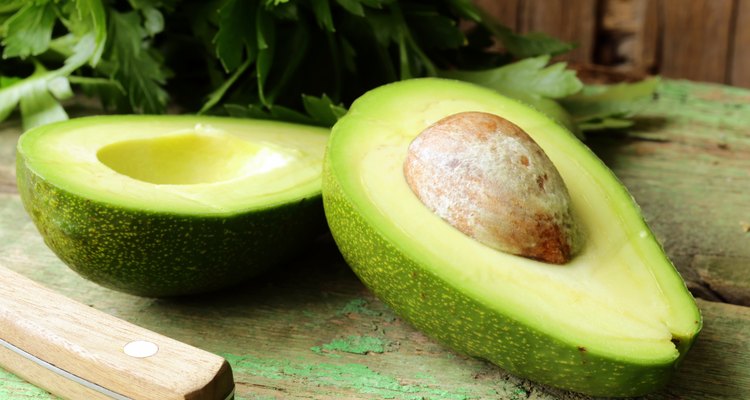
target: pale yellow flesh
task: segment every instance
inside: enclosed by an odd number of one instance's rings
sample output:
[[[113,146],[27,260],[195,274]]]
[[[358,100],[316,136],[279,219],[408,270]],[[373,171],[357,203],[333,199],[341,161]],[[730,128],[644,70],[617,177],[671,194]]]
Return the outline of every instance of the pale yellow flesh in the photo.
[[[67,131],[45,136],[44,140],[31,139],[28,163],[38,173],[57,185],[91,198],[146,210],[175,212],[226,213],[266,206],[309,196],[319,190],[322,159],[327,136],[325,129],[304,127],[298,132],[286,125],[255,120],[253,125],[221,119],[203,118],[204,122],[196,118],[154,119],[148,123],[134,122],[83,124]]]
[[[571,344],[623,359],[669,360],[679,355],[672,341],[673,335],[690,337],[698,325],[700,318],[678,275],[660,265],[656,272],[649,267],[650,259],[671,268],[627,197],[612,194],[619,190],[590,163],[594,159],[567,143],[571,138],[551,121],[531,115],[520,106],[513,103],[494,101],[483,92],[469,93],[459,99],[445,99],[445,94],[416,91],[404,94],[403,107],[391,106],[380,109],[376,102],[358,105],[371,116],[388,115],[382,119],[351,117],[346,129],[358,132],[356,145],[336,144],[351,149],[342,158],[352,169],[346,173],[352,196],[365,198],[375,209],[372,219],[392,241],[420,261],[424,267],[489,306],[518,317],[525,323]],[[502,253],[469,238],[433,214],[413,195],[401,172],[409,143],[422,130],[445,116],[462,111],[482,111],[498,114],[519,125],[544,148],[557,148],[547,153],[560,172],[571,194],[572,208],[586,235],[586,242],[580,254],[566,265],[552,265]],[[664,287],[676,294],[669,299],[665,294]]]
[[[110,144],[101,148],[97,153],[98,160],[117,172],[145,182],[167,185],[190,185],[206,183],[218,183],[234,179],[240,179],[253,175],[261,175],[285,166],[294,160],[292,155],[268,145],[249,142],[229,134],[207,134],[194,129],[186,132],[146,139],[127,140]]]
[[[586,332],[594,332],[603,339],[611,338],[655,341],[654,345],[674,348],[670,341],[672,335],[665,322],[669,311],[653,278],[641,262],[633,247],[627,244],[627,237],[590,234],[582,252],[566,265],[548,264],[500,252],[473,240],[467,241],[462,233],[443,221],[436,221],[433,214],[416,199],[402,178],[395,174],[372,174],[384,168],[397,170],[404,158],[400,146],[381,148],[367,156],[362,163],[363,183],[374,204],[385,210],[394,221],[424,221],[420,224],[397,224],[404,234],[426,245],[420,250],[445,263],[433,270],[442,273],[452,282],[482,293],[487,301],[513,305],[514,310],[528,310],[526,316],[552,328],[580,332],[584,337]],[[574,188],[583,182],[577,181],[570,184],[574,211],[580,218],[603,221],[612,220],[615,216],[591,206],[583,191]],[[555,313],[556,305],[563,304],[569,312],[563,314]],[[450,260],[464,260],[459,265]],[[588,225],[589,229],[597,229],[596,225]],[[454,246],[460,241],[463,246]]]

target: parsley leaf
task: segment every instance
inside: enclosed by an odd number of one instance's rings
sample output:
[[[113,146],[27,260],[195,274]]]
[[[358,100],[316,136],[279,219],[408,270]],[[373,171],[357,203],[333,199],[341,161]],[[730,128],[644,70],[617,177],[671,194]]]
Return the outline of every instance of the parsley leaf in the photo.
[[[350,13],[357,16],[363,17],[365,14],[364,8],[359,0],[335,0],[339,5]]]
[[[315,120],[318,125],[329,127],[334,125],[333,124],[348,111],[342,106],[336,104],[325,94],[318,98],[313,96],[303,95],[303,102],[305,111]]]
[[[426,50],[433,49],[456,49],[465,44],[467,40],[463,33],[458,27],[456,20],[441,14],[437,8],[433,6],[409,11],[404,9],[405,17],[408,23],[408,27],[412,31],[416,41]]]
[[[9,13],[16,11],[21,8],[28,3],[28,0],[5,0],[2,2],[0,2],[0,14]]]
[[[106,43],[107,37],[106,14],[101,0],[76,0],[75,5],[77,13],[72,13],[74,17],[72,27],[68,27],[74,32],[78,32],[77,36],[80,37],[87,35],[93,35],[93,48],[91,51],[90,61],[91,65],[96,66],[101,58]]]
[[[217,57],[227,72],[233,71],[243,63],[243,54],[251,63],[255,59],[257,51],[257,41],[255,35],[255,11],[248,0],[225,0],[218,10],[219,18],[219,28],[213,40]]]
[[[573,70],[566,70],[566,63],[557,63],[547,66],[550,57],[547,55],[526,59],[497,68],[478,71],[442,71],[442,76],[476,83],[510,95],[520,93],[530,96],[556,99],[566,97],[578,92],[582,89],[583,85]]]
[[[166,75],[161,61],[153,52],[149,51],[148,44],[145,40],[147,32],[141,25],[141,16],[135,11],[123,13],[111,10],[109,14],[109,42],[104,57],[115,65],[112,78],[119,81],[128,94],[128,105],[133,110],[146,113],[160,113],[165,110],[168,96],[162,86],[166,80]]]
[[[20,109],[23,120],[23,127],[27,130],[33,127],[39,126],[53,122],[64,120],[68,118],[67,114],[58,100],[62,100],[72,96],[72,92],[68,80],[64,77],[58,77],[47,82],[43,80],[35,80],[34,82],[20,99]]]
[[[23,78],[0,76],[0,94],[3,94],[0,97],[0,122],[10,115],[16,107],[23,91],[19,85]]]
[[[58,100],[69,98],[72,94],[68,80],[56,71],[48,71],[40,64],[36,64],[35,73],[23,79],[6,77],[0,80],[0,120],[5,119],[19,104],[23,121],[24,130],[52,122],[67,119],[67,115]]]
[[[319,97],[304,95],[302,97],[305,113],[303,113],[287,107],[276,105],[267,108],[263,108],[257,105],[252,104],[248,106],[244,106],[236,104],[227,104],[223,107],[232,117],[279,120],[302,124],[330,127],[348,111],[343,105],[334,103],[332,99],[325,94]]]
[[[230,77],[215,90],[211,93],[206,101],[198,112],[199,114],[203,114],[207,112],[222,100],[226,93],[237,80],[241,76],[242,76],[250,65],[251,60],[247,59],[243,64],[238,67]]]
[[[481,12],[477,6],[470,0],[449,0],[448,3],[461,17],[471,21],[477,22],[481,22],[483,20],[483,16]]]
[[[65,25],[71,27],[71,33],[55,40],[51,40],[52,29],[57,15],[52,2],[31,2],[24,6],[6,22],[9,27],[6,38],[3,43],[7,45],[4,50],[4,57],[9,51],[13,54],[22,47],[18,57],[23,58],[27,55],[36,55],[54,47],[67,57],[60,68],[48,71],[39,61],[34,60],[35,72],[24,78],[12,77],[4,77],[0,86],[0,120],[5,119],[18,106],[20,108],[24,129],[68,118],[59,101],[73,96],[68,76],[88,62],[95,63],[102,52],[106,38],[103,9],[100,0],[78,0],[65,4],[61,10],[61,19]],[[12,26],[23,21],[31,27],[37,27],[41,31],[28,34],[25,28],[18,30]],[[47,15],[51,11],[52,17]]]
[[[331,11],[329,0],[309,0],[312,4],[312,9],[318,23],[319,27],[323,28],[330,32],[335,32],[333,21],[333,17]]]
[[[275,105],[268,110],[256,105],[243,106],[238,104],[230,103],[223,106],[230,116],[240,118],[249,118],[260,119],[277,120],[308,125],[315,125],[315,121],[311,117],[293,109],[287,107]]]
[[[72,95],[67,77],[70,73],[85,64],[91,57],[96,48],[95,40],[93,33],[82,37],[73,49],[73,53],[65,61],[64,65],[56,70],[48,70],[36,61],[34,73],[22,79],[5,77],[0,88],[0,120],[7,118],[17,105],[20,105],[24,128],[29,129],[36,126],[60,120],[66,119],[67,115],[57,100],[64,100]]]
[[[588,85],[581,92],[561,100],[561,104],[565,107],[582,130],[598,130],[612,128],[621,128],[631,125],[632,121],[627,119],[645,107],[652,99],[660,82],[659,78],[650,78],[634,83],[623,83],[611,85]]]
[[[510,53],[519,58],[532,57],[543,55],[559,55],[574,49],[575,45],[558,40],[543,33],[533,32],[523,35],[518,34],[505,27],[496,27],[493,33],[497,36]]]
[[[255,25],[257,30],[256,34],[258,54],[256,64],[256,71],[258,91],[259,98],[264,105],[269,106],[271,103],[270,99],[266,99],[264,87],[273,62],[276,36],[274,21],[270,17],[265,9],[261,6],[257,11],[256,16],[257,20]]]
[[[31,56],[40,54],[47,50],[49,46],[56,17],[54,3],[47,1],[42,2],[29,2],[5,22],[6,30],[5,37],[2,43],[4,47],[3,54],[3,58],[18,57],[23,59]]]
[[[163,31],[164,27],[164,19],[163,15],[156,7],[150,6],[151,7],[146,7],[141,10],[144,20],[144,27],[147,33],[150,37],[154,37],[157,34]]]

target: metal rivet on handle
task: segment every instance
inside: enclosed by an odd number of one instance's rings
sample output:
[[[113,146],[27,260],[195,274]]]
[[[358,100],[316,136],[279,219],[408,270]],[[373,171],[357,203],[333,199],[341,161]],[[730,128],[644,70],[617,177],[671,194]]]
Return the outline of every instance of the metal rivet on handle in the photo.
[[[158,347],[155,343],[143,340],[136,340],[126,344],[123,348],[124,353],[132,357],[139,358],[146,358],[155,355],[158,351]]]

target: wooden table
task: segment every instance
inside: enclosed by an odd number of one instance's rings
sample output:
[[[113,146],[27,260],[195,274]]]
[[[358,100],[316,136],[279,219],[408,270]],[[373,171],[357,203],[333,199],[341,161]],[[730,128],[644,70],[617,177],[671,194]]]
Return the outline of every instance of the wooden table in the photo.
[[[177,300],[140,298],[108,290],[84,280],[64,266],[45,245],[22,208],[14,183],[14,148],[21,129],[17,119],[0,124],[0,263],[76,300],[126,320],[225,357],[234,369],[238,399],[581,399],[585,397],[544,387],[513,376],[487,363],[452,352],[412,329],[361,285],[344,262],[330,239],[322,238],[315,249],[294,264],[222,293]],[[653,105],[638,116],[636,126],[628,132],[591,134],[587,142],[618,175],[642,207],[643,213],[697,298],[706,323],[701,336],[670,385],[648,399],[750,399],[750,91],[720,86],[665,80]],[[48,399],[51,395],[0,369],[0,399]]]

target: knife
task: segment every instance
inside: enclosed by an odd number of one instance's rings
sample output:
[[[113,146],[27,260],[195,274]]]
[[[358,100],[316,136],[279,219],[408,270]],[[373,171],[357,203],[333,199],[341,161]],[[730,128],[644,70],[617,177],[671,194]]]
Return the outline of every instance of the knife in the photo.
[[[221,400],[234,399],[234,383],[231,367],[224,358],[137,326],[56,293],[18,274],[0,266],[0,366],[28,381],[66,399],[160,400],[164,399]]]

